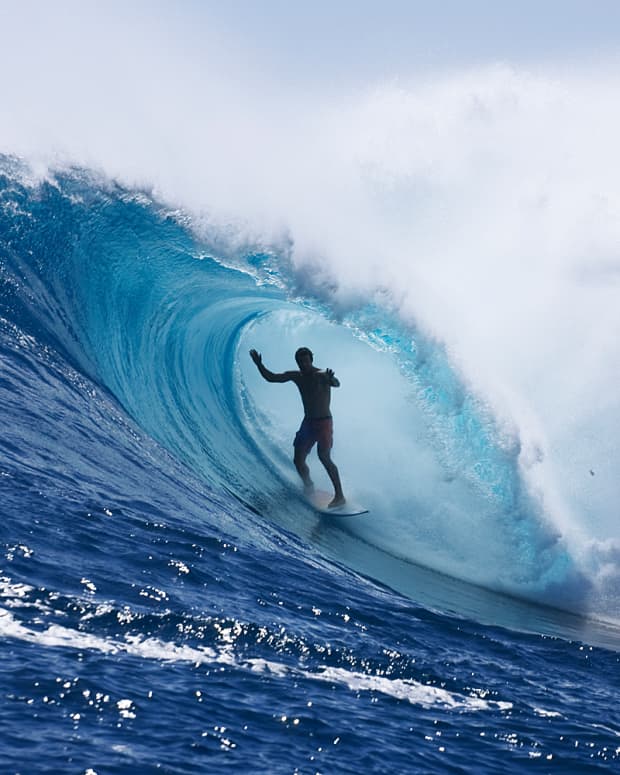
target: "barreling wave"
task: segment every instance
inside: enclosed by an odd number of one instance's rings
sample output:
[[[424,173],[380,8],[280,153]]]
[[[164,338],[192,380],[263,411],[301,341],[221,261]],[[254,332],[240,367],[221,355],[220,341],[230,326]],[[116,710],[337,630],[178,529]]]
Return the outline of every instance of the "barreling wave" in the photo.
[[[251,504],[265,516],[300,530],[314,519],[295,495],[297,483],[290,461],[290,444],[299,413],[298,398],[288,386],[265,385],[257,375],[246,351],[255,346],[274,370],[290,368],[293,350],[303,343],[313,348],[317,364],[335,368],[343,387],[333,397],[336,423],[335,457],[347,489],[370,506],[371,517],[346,525],[352,535],[386,554],[495,590],[573,610],[597,610],[595,578],[575,560],[544,508],[523,483],[518,438],[499,427],[490,411],[459,377],[441,345],[401,321],[379,297],[336,309],[318,285],[300,277],[288,259],[288,246],[250,246],[213,227],[195,226],[187,214],[166,207],[146,191],[129,190],[81,169],[59,172],[43,180],[31,180],[29,170],[14,159],[3,158],[0,169],[0,317],[54,351],[116,398],[125,411],[170,453],[215,488]],[[614,614],[615,598],[612,594],[599,613]]]

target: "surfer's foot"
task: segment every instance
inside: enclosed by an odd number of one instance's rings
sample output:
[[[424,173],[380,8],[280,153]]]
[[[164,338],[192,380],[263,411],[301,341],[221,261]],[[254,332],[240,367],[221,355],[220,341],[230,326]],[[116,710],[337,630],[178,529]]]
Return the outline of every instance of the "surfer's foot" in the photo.
[[[304,494],[307,496],[314,494],[315,488],[313,483],[309,482],[304,484]]]
[[[328,508],[336,508],[345,505],[346,501],[346,500],[342,494],[341,496],[337,496],[332,499],[328,505]]]

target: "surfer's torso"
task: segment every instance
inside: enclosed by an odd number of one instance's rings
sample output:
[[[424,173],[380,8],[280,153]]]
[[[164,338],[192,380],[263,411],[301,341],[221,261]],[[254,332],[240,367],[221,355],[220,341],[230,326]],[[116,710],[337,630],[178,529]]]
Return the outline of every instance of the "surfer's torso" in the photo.
[[[326,372],[314,367],[312,371],[306,371],[292,372],[292,378],[299,390],[303,404],[305,417],[309,419],[315,419],[331,417],[330,407],[331,395],[331,382],[329,377]]]

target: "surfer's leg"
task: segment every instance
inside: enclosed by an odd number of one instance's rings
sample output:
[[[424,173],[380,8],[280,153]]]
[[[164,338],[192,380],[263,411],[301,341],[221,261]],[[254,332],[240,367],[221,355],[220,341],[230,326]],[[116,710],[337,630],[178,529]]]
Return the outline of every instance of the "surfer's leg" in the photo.
[[[306,460],[308,453],[300,447],[295,447],[294,462],[296,468],[303,482],[305,491],[309,492],[313,491],[314,487]]]
[[[335,494],[333,499],[327,506],[331,508],[342,505],[346,502],[342,489],[338,468],[331,459],[330,448],[319,443],[318,448],[318,455],[320,460],[327,472],[334,487]]]
[[[315,442],[312,432],[312,426],[305,417],[293,441],[294,451],[294,464],[303,482],[305,492],[310,493],[314,491],[314,486],[310,474],[306,459]]]

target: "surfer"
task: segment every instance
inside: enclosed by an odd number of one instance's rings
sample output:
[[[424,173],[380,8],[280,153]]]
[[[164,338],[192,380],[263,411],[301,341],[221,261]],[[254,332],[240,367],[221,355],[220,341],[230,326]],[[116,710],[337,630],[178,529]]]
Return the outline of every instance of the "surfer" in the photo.
[[[304,418],[294,440],[294,464],[304,484],[305,493],[310,494],[314,489],[306,459],[313,446],[317,442],[318,457],[325,468],[334,487],[334,497],[329,504],[329,509],[344,505],[346,501],[343,493],[338,470],[331,458],[331,450],[333,443],[333,422],[330,410],[331,388],[340,386],[340,382],[335,376],[332,369],[321,370],[313,365],[313,354],[309,348],[301,347],[294,353],[299,370],[274,373],[267,369],[262,362],[262,356],[254,349],[250,350],[250,355],[263,378],[269,382],[282,383],[290,381],[294,382],[299,390],[304,408]]]

